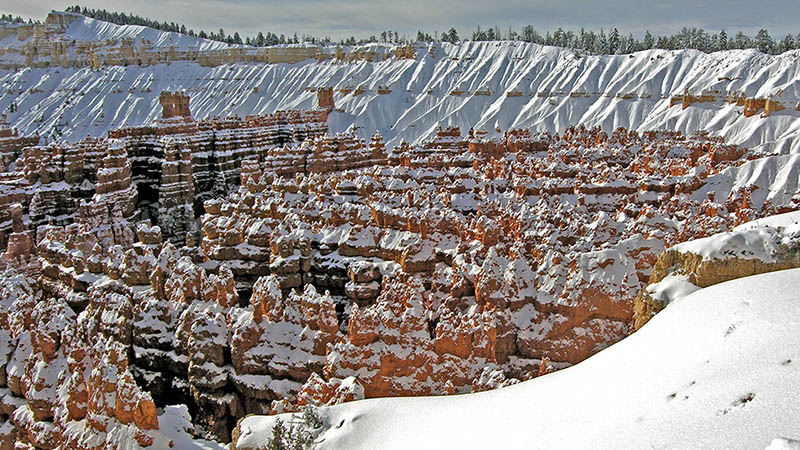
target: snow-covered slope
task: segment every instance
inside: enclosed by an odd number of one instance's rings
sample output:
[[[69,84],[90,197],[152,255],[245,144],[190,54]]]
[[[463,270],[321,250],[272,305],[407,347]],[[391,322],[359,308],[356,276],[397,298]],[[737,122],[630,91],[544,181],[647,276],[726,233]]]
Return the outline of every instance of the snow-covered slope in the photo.
[[[119,25],[75,14],[71,14],[79,18],[71,23],[64,34],[66,38],[82,41],[98,41],[115,40],[127,38],[139,41],[143,39],[150,42],[153,47],[167,48],[171,46],[179,51],[191,48],[199,51],[224,49],[243,46],[233,45],[207,39],[203,39],[173,32],[162,31],[147,27],[135,25]]]
[[[0,110],[5,111],[13,100],[20,110],[8,118],[23,134],[36,133],[53,137],[56,129],[68,140],[101,135],[112,129],[151,123],[160,113],[157,97],[162,90],[185,90],[192,96],[191,109],[195,118],[269,113],[281,109],[316,107],[315,87],[333,87],[337,107],[345,112],[331,116],[332,132],[352,126],[361,128],[364,138],[378,129],[392,146],[402,139],[413,142],[431,136],[437,125],[459,125],[463,132],[473,126],[491,133],[516,127],[555,131],[571,124],[600,125],[607,129],[619,126],[635,129],[711,130],[740,145],[778,145],[783,152],[800,150],[797,104],[800,99],[800,50],[773,57],[750,50],[713,53],[653,50],[618,56],[583,56],[572,50],[515,42],[467,42],[456,44],[415,45],[416,59],[387,58],[376,62],[307,61],[295,64],[240,63],[206,68],[192,62],[177,62],[147,67],[117,65],[96,70],[55,68],[0,71]],[[146,38],[158,46],[217,48],[215,43],[139,27],[114,25],[88,19],[72,23],[66,33],[78,40],[103,40],[107,38]],[[766,117],[743,117],[741,107],[723,101],[726,93],[778,100],[787,108]],[[681,95],[685,89],[696,96],[709,89],[717,92],[718,101],[694,104],[683,111],[680,105],[670,107],[670,95]]]
[[[414,449],[440,448],[479,449],[491,448],[518,449],[762,449],[777,437],[798,438],[797,418],[800,412],[800,295],[795,288],[800,281],[800,268],[735,280],[705,288],[674,302],[633,335],[576,366],[520,384],[490,392],[448,397],[365,400],[318,410],[325,424],[316,441],[319,449]],[[266,443],[274,417],[252,416],[242,421],[239,448],[258,448]],[[776,448],[790,441],[775,441]]]

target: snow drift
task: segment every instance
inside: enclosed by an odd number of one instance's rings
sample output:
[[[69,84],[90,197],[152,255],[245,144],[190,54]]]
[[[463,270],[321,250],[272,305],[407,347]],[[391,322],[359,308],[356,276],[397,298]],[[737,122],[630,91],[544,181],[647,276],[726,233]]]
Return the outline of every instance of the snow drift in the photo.
[[[632,336],[573,367],[520,384],[489,392],[447,397],[380,399],[355,402],[318,410],[324,424],[316,439],[316,449],[496,448],[518,449],[629,449],[659,448],[750,449],[767,447],[775,437],[799,437],[795,419],[800,413],[800,336],[796,332],[800,310],[800,296],[794,288],[800,280],[800,268],[738,279],[703,289],[674,302]],[[275,417],[251,416],[241,422],[237,448],[263,448],[268,440]],[[784,448],[790,441],[777,439],[771,448]]]

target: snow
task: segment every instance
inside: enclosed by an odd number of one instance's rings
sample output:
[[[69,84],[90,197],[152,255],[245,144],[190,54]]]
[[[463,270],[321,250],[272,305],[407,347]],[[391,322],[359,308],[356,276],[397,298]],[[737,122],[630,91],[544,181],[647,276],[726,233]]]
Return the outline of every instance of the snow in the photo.
[[[761,222],[756,221],[745,224],[730,232],[720,233],[704,238],[685,242],[675,245],[670,249],[682,253],[692,253],[702,256],[704,260],[723,259],[734,257],[748,259],[758,259],[766,263],[775,262],[777,256],[783,253],[785,247],[795,247],[800,239],[800,224],[791,222],[798,215],[791,215],[784,217],[770,217]],[[783,227],[772,227],[782,223],[790,223]]]
[[[744,231],[721,233],[704,238],[678,244],[672,247],[674,251],[682,253],[692,253],[702,256],[704,260],[722,259],[733,256],[750,259],[759,259],[765,262],[773,262],[775,254],[780,250],[779,242],[776,238],[777,230],[768,228],[758,228]]]
[[[353,128],[366,139],[379,130],[389,149],[403,140],[415,144],[433,136],[437,126],[459,126],[463,134],[471,127],[495,137],[498,129],[523,128],[553,132],[577,123],[609,129],[622,126],[637,130],[672,129],[688,133],[704,128],[733,142],[783,154],[800,152],[798,112],[794,109],[800,97],[800,50],[773,56],[750,50],[736,50],[706,54],[692,50],[675,51],[649,50],[628,55],[606,56],[583,56],[571,50],[519,42],[466,42],[458,43],[415,44],[416,59],[377,58],[376,62],[356,61],[349,63],[309,60],[294,64],[237,63],[208,68],[186,60],[152,66],[113,66],[94,70],[87,68],[29,68],[0,71],[0,89],[18,94],[0,98],[0,110],[6,110],[13,99],[20,111],[9,116],[9,122],[23,134],[37,133],[52,138],[57,127],[65,140],[76,141],[88,136],[101,136],[116,128],[151,124],[161,115],[157,97],[162,90],[185,90],[191,97],[191,108],[194,118],[272,113],[277,110],[316,108],[316,87],[333,87],[337,108],[343,112],[330,114],[331,133]],[[135,26],[119,26],[89,19],[71,23],[65,36],[79,40],[131,38],[148,40],[160,48],[215,50],[228,45]],[[749,97],[768,97],[783,103],[787,108],[766,118],[756,116],[745,118],[740,108],[725,101],[728,92]],[[669,107],[670,96],[683,94],[685,88],[694,95],[707,90],[719,90],[717,102],[692,105],[684,111],[680,106]],[[391,46],[377,44],[370,47],[382,54],[391,51]],[[341,91],[363,86],[363,94]],[[377,93],[380,86],[389,86],[390,94]],[[523,94],[519,97],[507,97],[512,90]],[[320,48],[320,52],[331,53],[334,47]],[[489,95],[473,95],[488,89]],[[461,89],[463,95],[451,95]]]
[[[698,287],[690,282],[688,275],[680,275],[670,274],[659,282],[650,284],[646,288],[647,292],[654,300],[658,300],[664,304],[668,304],[671,300],[685,296],[699,289]]]
[[[789,439],[783,438],[775,438],[765,450],[800,450],[800,441],[796,440]]]
[[[800,211],[793,211],[787,213],[770,216],[745,223],[735,227],[733,231],[743,231],[757,228],[770,227],[777,228],[781,227],[786,228],[800,223]]]
[[[224,444],[198,439],[193,439],[190,433],[193,428],[190,419],[187,407],[184,405],[175,405],[171,406],[166,406],[163,413],[158,417],[159,427],[159,432],[172,441],[173,445],[168,447],[184,450],[223,450],[227,448]]]
[[[374,399],[318,409],[325,425],[315,449],[493,448],[592,449],[737,449],[792,448],[790,441],[772,440],[776,436],[800,438],[796,420],[800,411],[800,336],[795,332],[800,321],[800,294],[794,288],[800,280],[800,268],[729,281],[703,289],[674,301],[633,335],[577,365],[546,376],[495,391],[447,397]],[[239,446],[264,445],[275,417],[251,416],[243,420]]]

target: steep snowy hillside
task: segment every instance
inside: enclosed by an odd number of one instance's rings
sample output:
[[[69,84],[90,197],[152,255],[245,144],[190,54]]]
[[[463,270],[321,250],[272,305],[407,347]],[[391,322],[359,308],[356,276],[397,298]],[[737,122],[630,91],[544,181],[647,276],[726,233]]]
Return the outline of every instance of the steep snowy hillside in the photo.
[[[98,69],[51,67],[0,71],[0,111],[6,111],[13,101],[19,108],[8,120],[24,134],[33,133],[75,141],[88,135],[100,137],[112,129],[151,123],[159,113],[157,98],[162,90],[185,90],[192,98],[191,110],[195,118],[268,113],[283,109],[316,107],[316,87],[333,87],[336,105],[342,112],[331,116],[332,132],[355,126],[366,134],[379,129],[390,147],[403,139],[413,143],[432,136],[437,125],[458,125],[464,130],[474,126],[491,134],[514,127],[554,131],[571,124],[600,125],[607,129],[622,126],[636,130],[673,129],[684,131],[710,130],[739,145],[777,147],[784,153],[800,149],[797,103],[800,98],[800,51],[771,56],[754,51],[730,51],[707,54],[697,51],[647,51],[621,56],[584,56],[572,50],[515,42],[466,42],[459,44],[416,44],[414,59],[399,58],[380,44],[358,50],[392,56],[370,62],[363,59],[310,59],[294,64],[240,63],[207,67],[187,61],[151,66],[105,66]],[[143,38],[164,51],[173,48],[216,49],[219,44],[139,27],[114,25],[87,19],[73,22],[66,31],[68,38],[86,41],[126,38],[139,42]],[[754,99],[756,113],[768,98],[772,103],[768,117],[757,114],[745,118],[746,99]],[[683,110],[679,96],[687,92],[691,97]],[[0,45],[11,46],[15,38],[5,38]],[[334,48],[319,49],[320,53],[333,54]]]
[[[696,292],[674,302],[632,336],[576,366],[517,385],[486,393],[430,398],[380,399],[355,402],[319,410],[324,424],[316,439],[318,449],[497,448],[592,449],[756,449],[768,447],[775,437],[799,438],[796,419],[800,413],[800,335],[796,332],[800,315],[800,296],[794,288],[800,280],[800,268],[729,281]],[[237,448],[264,448],[274,417],[253,416],[242,420]],[[770,448],[794,448],[789,440],[775,440]]]

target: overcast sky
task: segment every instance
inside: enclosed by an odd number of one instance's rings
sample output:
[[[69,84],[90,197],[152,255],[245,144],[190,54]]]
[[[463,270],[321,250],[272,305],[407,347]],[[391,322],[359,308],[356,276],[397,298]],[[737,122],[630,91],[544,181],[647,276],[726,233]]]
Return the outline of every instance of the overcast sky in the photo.
[[[611,0],[605,1],[573,0],[471,0],[451,1],[429,0],[348,0],[342,1],[308,0],[279,1],[275,0],[44,0],[0,0],[0,12],[42,19],[52,9],[63,9],[70,4],[132,13],[162,21],[181,23],[196,30],[217,31],[221,26],[228,35],[238,30],[242,36],[254,35],[260,31],[291,35],[295,33],[338,39],[352,35],[362,39],[385,30],[393,30],[414,38],[417,30],[440,33],[454,26],[462,37],[468,37],[476,27],[498,26],[505,32],[510,27],[517,29],[529,23],[542,33],[560,27],[577,31],[582,27],[595,30],[617,27],[622,32],[640,36],[648,29],[655,34],[673,33],[684,26],[697,26],[715,32],[723,28],[731,35],[740,30],[752,36],[759,28],[767,28],[776,39],[788,33],[800,33],[800,0]]]

